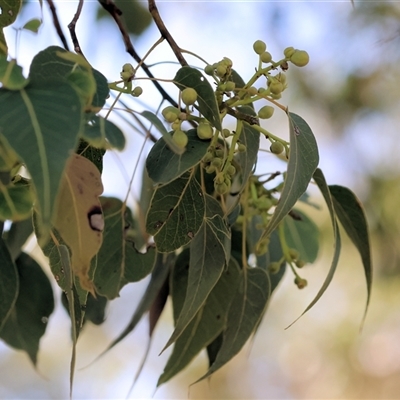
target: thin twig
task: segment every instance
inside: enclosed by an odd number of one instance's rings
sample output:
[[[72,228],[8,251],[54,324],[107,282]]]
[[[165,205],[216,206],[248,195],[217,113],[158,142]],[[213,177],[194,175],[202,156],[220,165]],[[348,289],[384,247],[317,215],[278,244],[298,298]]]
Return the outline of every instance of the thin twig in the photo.
[[[76,35],[75,28],[77,22],[80,16],[82,9],[84,1],[85,0],[79,0],[79,4],[78,5],[77,10],[72,20],[68,26],[73,44],[74,48],[74,51],[78,54],[82,55],[84,57],[83,53],[79,44],[79,43],[78,39]]]
[[[164,99],[168,101],[172,106],[178,107],[177,103],[164,89],[154,77],[147,65],[142,60],[135,50],[130,39],[129,35],[122,22],[120,16],[122,15],[122,11],[116,6],[112,0],[98,0],[102,6],[112,17],[115,21],[122,35],[125,46],[127,53],[133,57],[136,62],[140,64],[142,69],[151,80]]]
[[[179,62],[183,66],[188,66],[187,62],[183,56],[181,51],[179,47],[169,32],[159,14],[158,9],[156,5],[155,0],[148,0],[149,11],[151,15],[163,38],[165,38],[170,46],[175,55]]]
[[[53,23],[57,33],[64,47],[67,51],[69,51],[69,47],[65,37],[62,31],[58,18],[56,9],[54,5],[53,0],[47,0],[53,19]]]

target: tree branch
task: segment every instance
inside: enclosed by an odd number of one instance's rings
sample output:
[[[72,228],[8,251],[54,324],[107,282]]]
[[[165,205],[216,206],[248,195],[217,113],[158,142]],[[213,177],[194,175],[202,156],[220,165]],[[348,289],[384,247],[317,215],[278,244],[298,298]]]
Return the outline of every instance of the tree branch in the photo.
[[[75,52],[83,56],[84,58],[84,55],[79,44],[79,43],[78,39],[76,35],[75,28],[77,22],[80,16],[82,9],[84,0],[79,0],[79,4],[78,5],[77,10],[72,20],[68,26],[73,44]]]
[[[67,51],[69,51],[69,47],[65,37],[62,31],[58,18],[56,9],[54,5],[53,0],[47,0],[48,5],[53,18],[53,24],[60,39],[64,47]]]
[[[158,9],[156,5],[155,0],[148,0],[149,10],[150,13],[163,38],[167,41],[179,62],[183,66],[188,66],[187,62],[183,56],[181,50],[169,32],[159,14]]]

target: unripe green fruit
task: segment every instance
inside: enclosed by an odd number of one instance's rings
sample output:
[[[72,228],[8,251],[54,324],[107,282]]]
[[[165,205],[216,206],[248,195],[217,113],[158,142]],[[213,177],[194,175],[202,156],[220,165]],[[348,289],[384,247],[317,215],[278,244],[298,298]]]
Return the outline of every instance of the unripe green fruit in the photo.
[[[134,97],[138,97],[143,93],[143,89],[139,86],[138,86],[134,88],[132,92],[132,95],[136,96]]]
[[[171,106],[167,106],[162,110],[162,114],[164,117],[166,121],[171,123],[178,119],[180,112],[176,107]]]
[[[272,61],[272,55],[268,52],[263,52],[260,56],[261,61],[264,63],[268,63]]]
[[[271,93],[276,95],[280,94],[283,90],[284,88],[282,83],[276,80],[273,80],[270,84],[269,86],[270,90]]]
[[[298,261],[297,259],[295,263],[297,268],[303,268],[305,266],[306,262],[303,260],[299,259]]]
[[[276,94],[272,93],[271,92],[270,97],[275,100],[279,100],[282,96],[282,94],[280,93]]]
[[[217,193],[218,194],[222,195],[228,192],[228,186],[224,183],[220,183],[222,184],[215,184],[215,186],[214,186]]]
[[[294,281],[294,282],[300,290],[301,289],[302,289],[306,287],[308,282],[306,281],[308,280],[298,277],[296,277]]]
[[[215,154],[218,157],[223,158],[225,154],[225,151],[222,149],[216,149]]]
[[[236,168],[232,165],[229,165],[229,168],[228,166],[226,171],[229,176],[234,176],[236,172]]]
[[[212,153],[208,152],[204,155],[204,156],[202,160],[203,162],[207,163],[211,162],[214,158],[214,155]]]
[[[271,106],[263,106],[258,112],[258,117],[262,119],[267,119],[271,118],[274,112],[274,108]]]
[[[197,136],[201,139],[205,140],[207,139],[211,139],[213,135],[213,129],[210,124],[205,122],[200,122],[197,128]]]
[[[207,166],[205,170],[207,172],[205,173],[211,174],[215,172],[216,170],[215,166],[214,165],[211,165]]]
[[[221,172],[217,174],[214,180],[216,184],[220,185],[220,184],[224,183],[225,180],[224,176],[225,175]]]
[[[215,67],[212,65],[208,65],[204,68],[204,72],[208,75],[210,75],[210,76],[214,74]]]
[[[290,60],[293,64],[299,67],[302,67],[308,64],[309,60],[309,56],[307,52],[303,50],[297,50],[291,55]]]
[[[186,133],[181,130],[177,130],[173,133],[172,138],[176,145],[180,148],[185,148],[188,142],[188,138],[186,134]]]
[[[245,145],[241,143],[239,143],[237,148],[238,152],[246,152],[247,149]]]
[[[259,95],[260,94],[266,91],[266,88],[262,87],[261,86],[258,90]]]
[[[223,162],[222,158],[216,157],[212,160],[211,165],[212,165],[216,167],[217,169],[221,167]]]
[[[281,266],[279,262],[272,262],[272,263],[268,265],[268,271],[273,274],[275,274],[279,272]]]
[[[226,88],[225,90],[229,92],[234,90],[235,88],[235,82],[231,81],[227,81],[229,82],[226,82]]]
[[[124,81],[131,81],[135,73],[135,71],[133,67],[130,63],[127,63],[123,65],[122,72],[120,73],[121,79],[125,80]]]
[[[185,88],[182,92],[181,94],[183,103],[184,103],[187,105],[191,105],[195,103],[197,99],[197,93],[195,89],[191,88]]]
[[[265,42],[260,40],[258,40],[253,43],[253,48],[256,54],[260,54],[259,55],[265,52],[267,47]]]
[[[281,142],[277,141],[276,141],[271,144],[270,149],[271,153],[276,154],[281,154],[283,152],[284,148],[283,144]]]
[[[231,131],[230,133],[229,129],[224,128],[222,131],[222,135],[226,138],[230,136],[231,135]]]
[[[222,61],[221,60],[221,64],[225,65],[227,67],[232,67],[233,63],[232,60],[227,57],[224,57]]]
[[[288,47],[284,49],[284,54],[286,58],[290,58],[295,51],[297,51],[293,48],[295,47]]]
[[[293,248],[290,248],[289,251],[289,255],[292,260],[296,260],[300,257],[300,253],[298,252],[299,251]]]
[[[219,84],[217,88],[218,90],[222,92],[226,91],[226,84],[224,83],[220,84]]]
[[[227,70],[226,66],[224,65],[219,64],[216,69],[216,73],[218,77],[222,78],[226,74]]]
[[[180,120],[176,120],[171,124],[171,128],[173,131],[180,130],[181,125],[181,121]]]
[[[256,88],[253,86],[248,89],[248,93],[252,96],[258,94],[258,92],[257,88]]]

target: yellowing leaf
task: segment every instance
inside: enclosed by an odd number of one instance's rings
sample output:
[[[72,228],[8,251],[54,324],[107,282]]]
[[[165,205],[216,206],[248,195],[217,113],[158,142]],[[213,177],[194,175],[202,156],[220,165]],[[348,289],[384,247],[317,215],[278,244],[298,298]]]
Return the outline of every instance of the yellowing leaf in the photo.
[[[94,295],[94,286],[89,277],[89,272],[91,259],[98,253],[102,243],[102,232],[104,224],[100,201],[98,197],[103,191],[103,187],[100,173],[94,164],[82,156],[75,154],[68,161],[64,176],[61,184],[57,202],[56,212],[53,219],[53,224],[71,251],[71,259],[72,269],[74,273],[79,279],[82,288],[89,291]]]

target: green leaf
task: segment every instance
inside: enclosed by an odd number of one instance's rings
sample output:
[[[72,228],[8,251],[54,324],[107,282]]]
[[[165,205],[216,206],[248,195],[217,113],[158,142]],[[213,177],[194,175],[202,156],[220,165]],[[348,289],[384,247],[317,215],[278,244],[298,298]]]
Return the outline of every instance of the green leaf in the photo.
[[[20,10],[22,2],[21,0],[0,0],[0,11],[1,9],[0,18],[0,28],[3,28],[12,24],[16,19]]]
[[[51,285],[46,275],[38,264],[27,254],[21,253],[16,262],[18,271],[20,284],[18,297],[14,307],[1,332],[0,336],[6,343],[15,348],[23,350],[27,353],[33,364],[36,365],[40,339],[44,335],[49,317],[53,311],[54,307],[54,299]]]
[[[23,246],[33,231],[32,218],[27,218],[27,219],[20,221],[13,222],[9,231],[6,232],[3,236],[9,250],[12,260],[16,260],[22,250]]]
[[[340,233],[338,225],[336,218],[333,200],[324,176],[321,170],[317,168],[313,175],[314,180],[321,192],[327,205],[329,212],[333,229],[334,237],[334,253],[330,268],[323,284],[319,291],[315,297],[305,310],[289,327],[294,324],[297,320],[313,307],[321,297],[328,287],[333,278],[335,272],[338,264],[341,247],[341,240]]]
[[[181,334],[207,300],[208,296],[219,280],[224,269],[230,258],[230,231],[225,220],[223,218],[223,212],[219,203],[209,195],[206,195],[206,213],[204,221],[198,232],[190,244],[190,257],[188,283],[186,293],[186,297],[180,314],[177,320],[174,331],[167,343],[165,348],[174,342]]]
[[[367,222],[363,208],[360,202],[353,192],[345,187],[334,185],[330,185],[329,190],[332,196],[335,210],[337,217],[360,254],[364,269],[367,286],[367,299],[364,317],[364,319],[368,308],[370,300],[372,281],[372,265],[370,249],[370,245]]]
[[[11,257],[8,249],[3,239],[0,237],[0,336],[3,327],[13,309],[14,306],[17,299],[19,288],[19,279],[16,267]]]
[[[179,69],[174,79],[174,82],[181,91],[188,87],[196,90],[198,96],[197,100],[200,112],[217,130],[222,131],[222,127],[218,107],[213,89],[208,81],[199,70],[186,66]]]
[[[143,112],[139,114],[145,118],[152,123],[152,124],[161,134],[164,140],[164,141],[173,153],[180,155],[184,153],[186,148],[182,148],[178,146],[172,138],[172,134],[168,131],[167,130],[161,120],[153,113],[149,111],[143,111]]]
[[[25,23],[22,29],[30,31],[34,33],[38,33],[38,31],[42,23],[42,22],[40,19],[36,18],[34,18]]]
[[[84,140],[80,140],[76,153],[86,158],[90,161],[96,166],[100,173],[102,173],[103,167],[103,157],[105,153],[105,149],[99,149],[90,145],[85,141]]]
[[[103,355],[121,341],[131,332],[132,332],[143,316],[149,310],[168,276],[170,270],[175,260],[175,254],[164,254],[158,253],[156,259],[155,265],[148,285],[145,292],[136,308],[136,309],[130,321],[126,327],[117,338],[113,340],[111,344],[96,358],[96,360]]]
[[[248,182],[249,178],[255,167],[256,162],[259,148],[260,144],[260,133],[249,125],[244,122],[242,133],[240,137],[240,142],[246,146],[246,151],[242,153],[238,153],[235,158],[240,166],[240,179],[241,183],[238,191],[241,192],[244,188]]]
[[[317,143],[311,130],[307,123],[298,115],[288,112],[290,132],[290,153],[287,170],[287,174],[278,204],[270,221],[266,229],[263,234],[263,238],[269,236],[282,220],[289,212],[305,191],[318,165],[319,159]]]
[[[301,260],[312,264],[317,258],[319,247],[319,238],[320,234],[317,225],[305,214],[299,210],[294,210],[296,217],[295,219],[290,215],[284,218],[284,229],[286,241],[290,248],[294,248],[299,251]]]
[[[22,67],[16,64],[15,60],[8,61],[6,55],[0,55],[0,82],[4,89],[15,90],[19,90],[25,87],[29,82],[23,75]]]
[[[106,102],[106,100],[109,96],[110,91],[106,77],[96,69],[92,69],[93,75],[96,82],[96,92],[93,97],[92,104],[93,109],[94,108],[93,112],[98,112],[103,107]]]
[[[96,291],[110,300],[118,296],[122,287],[129,282],[135,282],[141,280],[151,272],[154,265],[156,253],[154,248],[149,248],[146,253],[140,253],[135,249],[134,244],[126,236],[127,227],[133,225],[133,219],[130,210],[124,206],[121,200],[114,198],[101,197],[101,201],[104,217],[105,227],[103,233],[103,243],[97,256],[97,267],[95,273],[94,282],[96,287]]]
[[[270,284],[268,276],[266,272],[259,268],[250,268],[243,272],[241,277],[241,281],[231,304],[228,314],[226,328],[223,334],[223,341],[214,362],[210,367],[206,374],[196,381],[196,383],[204,379],[212,374],[233,358],[242,348],[258,324],[264,313],[270,294]]]
[[[158,386],[167,381],[188,365],[191,360],[205,347],[212,343],[225,327],[229,308],[237,287],[240,271],[237,262],[231,259],[226,270],[225,269],[217,283],[210,293],[205,304],[197,313],[176,341],[172,352],[162,374],[159,379],[157,385]],[[187,251],[186,262],[176,263],[173,272],[171,293],[173,302],[175,321],[181,312],[184,302],[188,280],[189,254]]]
[[[55,200],[66,162],[77,143],[81,125],[81,112],[79,99],[75,91],[69,84],[62,82],[47,82],[45,86],[29,86],[22,90],[13,92],[6,90],[0,90],[0,107],[3,111],[0,116],[0,134],[3,140],[15,151],[26,166],[32,178],[33,184],[36,190],[37,203],[44,230],[49,228]]]
[[[156,183],[160,183],[164,184],[172,181],[199,163],[206,153],[210,144],[210,140],[202,140],[198,138],[196,129],[192,129],[186,132],[188,137],[188,143],[186,147],[186,151],[180,155],[173,152],[170,149],[163,138],[159,139],[152,148],[146,160],[146,167],[150,178]]]
[[[0,181],[0,220],[5,220],[18,221],[26,219],[31,215],[34,199],[34,197],[30,185],[20,184],[22,185],[16,185],[12,183],[8,185],[3,185]]]
[[[93,146],[97,148],[101,148],[106,149],[110,147],[119,150],[123,150],[125,146],[125,138],[123,133],[116,125],[109,121],[101,117],[94,116],[84,128],[83,139]]]
[[[158,187],[154,193],[150,207],[148,211],[146,222],[146,231],[153,236],[159,252],[171,252],[190,242],[196,234],[203,222],[203,218],[205,213],[205,202],[203,193],[201,187],[195,178],[193,173],[187,173],[170,183],[164,186]]]

